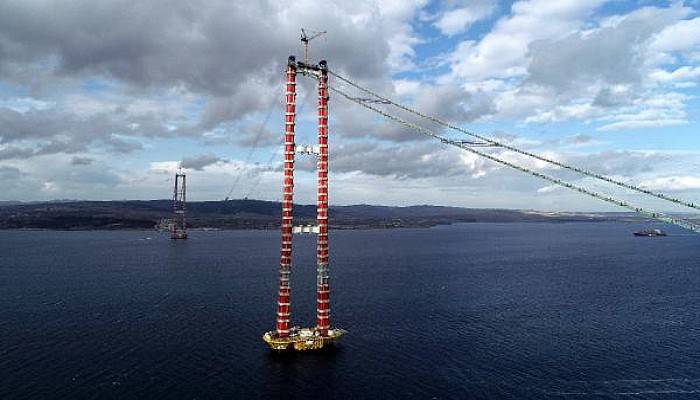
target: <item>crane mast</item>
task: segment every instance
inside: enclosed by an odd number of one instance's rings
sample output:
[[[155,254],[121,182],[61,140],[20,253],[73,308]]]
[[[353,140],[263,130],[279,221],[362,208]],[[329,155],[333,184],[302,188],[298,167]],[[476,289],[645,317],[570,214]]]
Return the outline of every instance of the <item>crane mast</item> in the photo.
[[[307,66],[309,63],[309,41],[310,41],[328,32],[324,31],[311,31],[310,30],[308,34],[305,29],[301,27],[301,35],[300,39],[303,44],[304,48],[304,62]]]

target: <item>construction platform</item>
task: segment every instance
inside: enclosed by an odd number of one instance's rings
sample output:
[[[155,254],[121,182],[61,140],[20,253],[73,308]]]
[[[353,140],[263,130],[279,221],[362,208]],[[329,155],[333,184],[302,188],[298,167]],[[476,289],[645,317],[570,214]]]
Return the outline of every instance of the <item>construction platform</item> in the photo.
[[[171,239],[176,240],[188,239],[188,234],[184,232],[179,232],[175,233],[172,233],[171,235]]]
[[[296,327],[291,329],[289,336],[285,337],[279,337],[275,331],[266,332],[263,336],[263,339],[272,350],[279,351],[292,351],[290,350],[300,351],[319,350],[329,345],[333,344],[342,336],[348,332],[342,329],[337,328],[329,329],[326,336],[320,335],[317,330],[310,328],[300,328]]]

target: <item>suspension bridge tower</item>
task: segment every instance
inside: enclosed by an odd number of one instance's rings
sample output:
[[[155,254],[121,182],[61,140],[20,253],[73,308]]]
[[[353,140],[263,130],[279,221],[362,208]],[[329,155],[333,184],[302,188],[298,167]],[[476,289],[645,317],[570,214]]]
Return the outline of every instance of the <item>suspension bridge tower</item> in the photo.
[[[281,234],[281,253],[279,271],[279,282],[277,308],[276,329],[263,335],[263,340],[274,350],[316,350],[333,343],[344,334],[345,330],[331,327],[330,320],[329,256],[328,241],[328,70],[326,61],[320,61],[317,65],[306,62],[297,62],[294,56],[290,56],[286,69],[284,152],[284,167]],[[316,326],[311,328],[302,328],[291,325],[291,288],[290,281],[292,266],[292,238],[294,234],[317,234]],[[317,161],[317,216],[315,225],[293,226],[294,163],[296,154],[315,156]],[[296,93],[296,79],[298,74],[317,80],[318,103],[318,140],[316,145],[299,145],[295,141]]]
[[[186,222],[186,176],[181,170],[176,173],[175,178],[173,200],[173,218],[170,225],[171,239],[176,240],[188,238]]]

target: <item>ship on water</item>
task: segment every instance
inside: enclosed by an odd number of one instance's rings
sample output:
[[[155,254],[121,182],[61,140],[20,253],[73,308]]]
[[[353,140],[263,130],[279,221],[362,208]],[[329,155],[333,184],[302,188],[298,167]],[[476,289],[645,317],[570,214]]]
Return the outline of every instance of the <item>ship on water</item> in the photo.
[[[659,229],[647,229],[635,232],[634,233],[635,236],[646,237],[655,237],[668,236],[667,233]]]

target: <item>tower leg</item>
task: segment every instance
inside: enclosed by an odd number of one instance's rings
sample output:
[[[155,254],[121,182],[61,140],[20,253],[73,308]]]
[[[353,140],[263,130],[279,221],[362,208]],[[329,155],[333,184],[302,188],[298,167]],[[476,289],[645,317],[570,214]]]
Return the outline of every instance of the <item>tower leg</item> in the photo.
[[[318,142],[319,152],[317,162],[317,224],[319,228],[317,239],[317,330],[322,336],[327,336],[330,325],[329,280],[328,223],[328,106],[328,89],[327,85],[328,79],[327,65],[325,61],[321,61],[319,65],[321,69],[318,81]]]
[[[171,239],[187,239],[186,210],[186,175],[181,172],[177,172],[175,176],[175,180],[173,200],[173,217],[170,228],[171,232]]]
[[[279,337],[288,337],[291,326],[291,294],[290,277],[292,265],[292,238],[294,170],[295,146],[295,126],[296,78],[297,70],[294,58],[290,56],[286,72],[286,95],[284,158],[284,180],[282,206],[281,241],[281,250],[279,276],[279,283],[276,326],[276,332]]]
[[[171,239],[177,239],[178,213],[178,206],[179,180],[179,173],[176,173],[175,177],[173,197],[173,218],[170,224]]]

